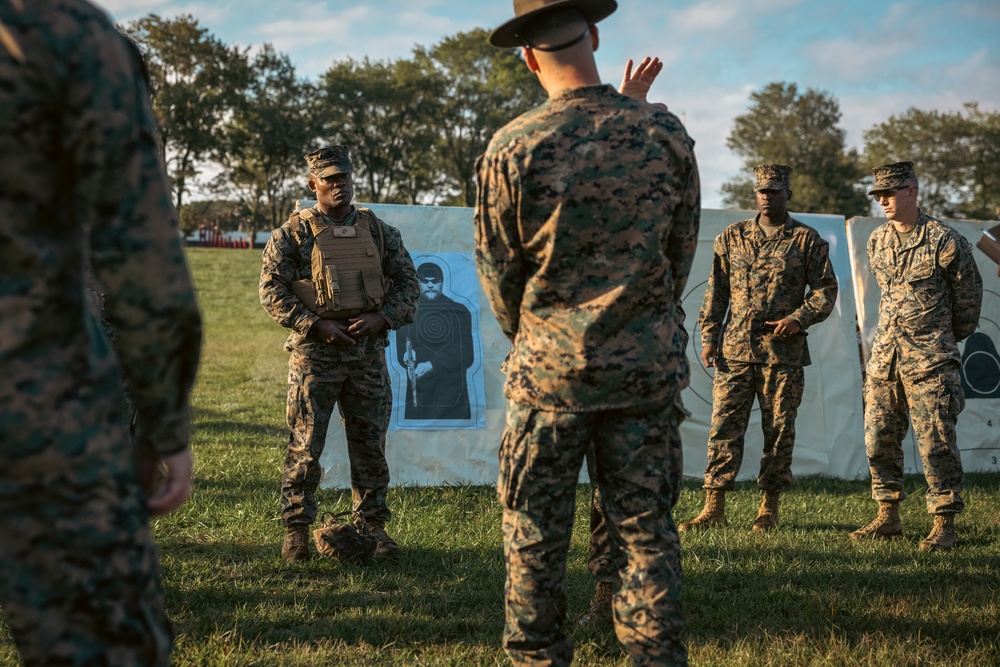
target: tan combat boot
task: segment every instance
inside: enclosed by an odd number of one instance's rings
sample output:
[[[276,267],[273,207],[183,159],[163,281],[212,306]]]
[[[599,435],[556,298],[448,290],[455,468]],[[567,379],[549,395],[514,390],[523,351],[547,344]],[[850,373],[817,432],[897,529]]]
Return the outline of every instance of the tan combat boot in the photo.
[[[765,492],[764,497],[757,516],[752,525],[752,531],[757,532],[766,532],[778,528],[778,519],[779,493]]]
[[[706,498],[705,505],[701,513],[689,522],[681,523],[678,527],[678,532],[685,532],[694,529],[702,529],[714,526],[727,526],[728,523],[724,513],[725,509],[725,499],[726,491],[720,490],[708,489],[706,492]]]
[[[591,625],[596,625],[609,626],[613,625],[612,590],[612,583],[599,581],[596,583],[595,594],[591,601],[589,610],[580,617],[577,621],[577,626],[584,627]]]
[[[957,537],[954,526],[954,514],[940,514],[934,516],[934,521],[932,530],[926,538],[920,542],[919,547],[921,551],[948,551],[955,547],[957,543]]]
[[[875,539],[892,539],[902,537],[902,526],[898,511],[898,502],[880,502],[877,516],[870,524],[851,533],[850,537],[854,540]]]
[[[310,554],[308,548],[309,537],[308,524],[295,524],[287,527],[286,534],[282,546],[282,555],[286,562],[291,564],[310,559]]]

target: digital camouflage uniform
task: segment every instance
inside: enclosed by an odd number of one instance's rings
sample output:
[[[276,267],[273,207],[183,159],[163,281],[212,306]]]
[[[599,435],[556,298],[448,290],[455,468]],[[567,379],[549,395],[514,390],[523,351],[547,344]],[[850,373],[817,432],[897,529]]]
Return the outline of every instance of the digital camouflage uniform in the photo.
[[[623,554],[613,551],[602,501],[600,490],[597,484],[596,454],[592,444],[588,450],[586,463],[592,487],[590,511],[590,536],[588,554],[588,569],[596,581],[611,584],[617,584],[618,572],[623,564]],[[689,338],[689,334],[685,326],[686,316],[682,305],[679,300],[675,305],[682,350],[686,350]],[[680,424],[691,414],[684,406],[680,390],[675,397],[674,412],[677,418],[677,446],[680,447],[679,430]],[[681,360],[680,377],[689,379],[689,363],[685,355]],[[679,469],[683,469],[682,452],[679,448],[676,463]],[[679,386],[679,390],[685,388],[689,383]],[[587,622],[595,619],[588,618]]]
[[[967,240],[950,227],[922,212],[907,242],[902,245],[891,221],[873,231],[867,246],[870,269],[881,288],[879,319],[866,372],[865,393],[865,443],[872,479],[872,495],[876,501],[897,502],[904,499],[902,441],[908,429],[907,414],[912,423],[928,486],[926,501],[929,514],[954,514],[963,511],[964,476],[955,433],[956,420],[966,403],[959,376],[960,360],[957,342],[971,336],[978,324],[983,295],[983,283]]]
[[[6,27],[0,49],[0,343],[0,607],[25,665],[168,665],[171,638],[137,465],[137,447],[163,457],[183,451],[189,444],[189,396],[199,356],[201,325],[163,165],[158,157],[153,117],[135,53],[104,14],[83,0],[0,0],[0,22]],[[117,355],[88,299],[84,269],[88,253],[93,274],[103,287],[107,320],[117,333]],[[139,418],[135,444],[127,436],[122,388],[123,368]]]
[[[514,344],[506,363],[507,421],[500,452],[499,490],[507,565],[505,650],[515,664],[569,665],[573,654],[572,642],[563,629],[566,606],[566,557],[571,531],[578,473],[591,442],[612,544],[626,556],[614,602],[617,633],[636,665],[687,664],[682,631],[680,546],[671,513],[678,495],[681,476],[678,418],[672,407],[686,372],[682,334],[675,311],[693,261],[700,215],[700,190],[692,141],[675,115],[617,94],[611,87],[598,85],[563,90],[495,134],[477,169],[476,256],[481,282],[502,330]]]
[[[755,396],[760,405],[764,446],[757,485],[765,491],[780,494],[792,484],[791,462],[795,435],[795,420],[804,390],[803,367],[810,363],[806,329],[830,316],[836,301],[839,286],[828,256],[828,243],[812,228],[787,215],[783,227],[772,236],[767,236],[759,224],[760,215],[731,225],[715,239],[711,273],[699,317],[703,347],[716,347],[712,421],[710,428],[704,489],[731,491],[742,462],[745,436]],[[777,336],[764,322],[793,317],[801,327],[800,333],[786,337]]]
[[[290,352],[287,421],[290,431],[282,482],[282,516],[285,526],[314,523],[318,511],[314,495],[321,478],[320,456],[324,450],[329,421],[336,404],[344,423],[351,469],[353,508],[373,524],[384,525],[391,516],[386,500],[390,472],[385,458],[385,438],[391,414],[391,389],[385,358],[387,331],[358,339],[357,345],[345,347],[327,344],[308,332],[318,319],[290,290],[291,281],[311,278],[314,238],[311,226],[303,219],[293,226],[290,220],[274,231],[264,250],[259,292],[262,305],[275,321],[291,331],[284,348]],[[380,312],[392,330],[412,321],[419,294],[414,266],[397,229],[381,221],[369,209],[355,209],[342,225],[353,225],[361,214],[368,217],[372,237],[381,252],[383,274],[391,281]],[[314,206],[310,211],[326,224],[336,224]]]

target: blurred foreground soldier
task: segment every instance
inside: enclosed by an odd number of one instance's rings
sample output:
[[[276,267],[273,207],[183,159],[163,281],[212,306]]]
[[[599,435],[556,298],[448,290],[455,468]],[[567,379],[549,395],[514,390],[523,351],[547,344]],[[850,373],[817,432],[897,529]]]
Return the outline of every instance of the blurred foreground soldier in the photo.
[[[309,168],[308,188],[316,195],[316,206],[294,213],[272,236],[265,247],[258,295],[265,310],[279,324],[291,331],[284,348],[290,352],[287,416],[290,433],[282,481],[282,518],[287,530],[281,553],[287,562],[297,562],[308,558],[309,527],[318,515],[315,495],[321,476],[320,457],[324,449],[329,422],[335,405],[345,425],[356,527],[378,539],[376,558],[398,557],[400,548],[383,529],[391,517],[386,498],[390,477],[385,455],[385,438],[391,414],[391,389],[385,359],[387,331],[411,323],[419,293],[413,263],[398,230],[380,220],[370,209],[354,207],[353,168],[346,146],[330,146],[304,156]]]
[[[602,83],[593,57],[599,41],[596,23],[617,9],[614,0],[534,0],[514,3],[516,17],[492,33],[490,43],[503,48],[522,46],[525,60],[548,93],[548,101],[505,126],[493,138],[477,169],[476,250],[480,279],[502,330],[513,343],[506,365],[507,424],[500,450],[499,495],[502,507],[506,568],[504,649],[517,665],[570,665],[573,643],[566,631],[566,557],[572,526],[578,473],[591,442],[613,550],[625,554],[614,599],[616,631],[635,665],[685,665],[680,548],[671,513],[679,492],[681,447],[674,404],[683,376],[683,346],[674,310],[689,272],[696,244],[700,209],[699,182],[692,141],[675,115],[623,96]]]
[[[764,445],[757,484],[765,493],[752,529],[758,533],[778,528],[779,495],[789,489],[793,480],[791,469],[797,411],[804,391],[804,366],[811,364],[805,329],[826,319],[833,310],[839,286],[830,261],[828,244],[814,229],[787,215],[787,202],[791,199],[790,166],[764,163],[754,168],[758,216],[731,225],[715,239],[711,274],[699,318],[702,335],[702,360],[706,368],[716,367],[713,389],[713,410],[708,443],[708,462],[704,478],[705,507],[697,517],[678,526],[681,531],[726,525],[725,494],[732,490],[743,459],[745,435],[755,397],[760,407]]]
[[[408,370],[404,419],[425,420],[468,420],[471,416],[467,377],[467,372],[475,360],[472,331],[472,317],[468,308],[443,294],[444,272],[438,264],[428,261],[417,267],[420,295],[414,322],[396,332],[397,360]]]
[[[591,480],[590,534],[588,568],[595,580],[595,591],[588,610],[575,622],[582,627],[593,623],[609,626],[613,624],[613,592],[618,580],[622,554],[618,553],[618,562],[614,560],[602,504],[600,491],[596,482],[597,477],[595,456],[592,447],[587,454],[588,473]],[[630,58],[626,63],[622,81],[618,93],[646,102],[649,89],[662,70],[663,64],[658,58],[646,56],[633,70],[633,62]],[[684,313],[681,303],[678,299],[675,304],[679,324],[682,328],[683,342],[681,349],[686,349],[688,337],[684,324]],[[687,413],[678,392],[677,406],[683,415]],[[682,378],[687,376],[686,358],[681,359],[684,364],[681,373]],[[657,107],[667,111],[667,106],[662,103],[651,103]]]
[[[82,0],[0,0],[0,271],[0,527],[0,605],[24,665],[169,665],[171,637],[147,515],[165,514],[182,505],[190,493],[192,465],[188,398],[199,358],[201,325],[164,170],[158,156],[153,118],[137,55],[102,12]],[[88,256],[94,277],[103,288],[106,319],[117,334],[117,355],[86,292],[85,266]],[[138,417],[134,442],[128,437],[122,386],[123,368]],[[154,467],[165,467],[165,480],[150,497],[143,488]]]
[[[967,240],[947,225],[921,211],[917,205],[918,184],[912,162],[901,162],[874,167],[875,185],[869,193],[882,207],[889,221],[872,233],[867,245],[869,264],[881,290],[879,318],[866,371],[865,400],[865,443],[872,479],[872,496],[880,505],[875,521],[851,534],[854,540],[898,538],[903,534],[897,506],[904,498],[902,441],[911,422],[928,486],[926,501],[928,512],[934,516],[933,529],[920,544],[920,550],[950,550],[957,543],[953,517],[963,509],[964,475],[955,432],[956,420],[966,403],[960,380],[960,358],[957,343],[974,333],[979,321],[983,295],[983,283]]]

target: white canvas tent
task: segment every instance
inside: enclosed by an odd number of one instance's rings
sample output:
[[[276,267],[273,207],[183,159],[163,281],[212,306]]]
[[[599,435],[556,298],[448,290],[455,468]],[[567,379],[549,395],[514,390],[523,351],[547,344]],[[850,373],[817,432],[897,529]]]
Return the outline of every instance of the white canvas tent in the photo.
[[[831,257],[841,285],[838,303],[830,319],[809,329],[809,343],[813,364],[805,370],[806,392],[798,417],[793,473],[798,476],[819,474],[851,479],[868,476],[863,439],[862,378],[857,331],[873,328],[871,286],[857,253],[878,221],[853,219],[848,225],[841,216],[792,214],[818,230],[830,243]],[[498,473],[497,454],[504,421],[503,376],[498,369],[509,348],[480,289],[479,293],[486,407],[485,430],[389,431],[386,451],[394,485],[432,485],[456,483],[494,484]],[[700,334],[695,325],[709,273],[713,239],[729,224],[751,216],[751,212],[703,210],[699,247],[684,301],[691,338],[688,354],[692,367],[692,383],[683,396],[692,416],[682,427],[685,475],[701,478],[706,461],[706,444],[711,412],[711,374],[700,365]],[[410,252],[430,253],[443,252],[473,253],[473,211],[467,208],[372,205],[378,216],[399,229]],[[971,401],[959,424],[966,470],[997,470],[999,419],[986,414],[1000,415],[997,401]],[[343,426],[333,418],[322,463],[325,471],[324,487],[345,487],[350,485]],[[1000,290],[994,269],[984,264],[983,273],[990,294],[984,307],[984,326],[996,349],[1000,343]],[[755,409],[746,439],[746,453],[740,479],[755,479],[763,446],[758,413]],[[984,417],[994,426],[968,429]],[[969,226],[970,239],[987,223]],[[907,467],[914,471],[914,458],[908,451]]]

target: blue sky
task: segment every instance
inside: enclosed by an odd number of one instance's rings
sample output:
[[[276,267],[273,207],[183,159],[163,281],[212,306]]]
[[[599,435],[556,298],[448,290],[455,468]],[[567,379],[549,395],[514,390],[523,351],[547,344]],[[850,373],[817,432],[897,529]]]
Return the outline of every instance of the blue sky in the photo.
[[[741,161],[724,146],[734,117],[746,110],[750,93],[773,81],[787,81],[832,94],[838,99],[849,146],[861,147],[863,131],[909,108],[955,110],[974,100],[985,110],[1000,111],[1000,0],[906,0],[901,2],[786,0],[619,0],[619,10],[599,25],[602,40],[597,59],[603,79],[617,86],[625,60],[654,54],[667,64],[651,91],[649,100],[665,102],[682,117],[695,141],[703,181],[703,206],[720,208],[719,186],[740,171]],[[432,46],[446,36],[477,27],[493,28],[514,15],[510,0],[209,0],[188,2],[173,0],[98,0],[118,22],[156,13],[168,17],[189,13],[224,43],[252,46],[268,42],[289,55],[301,75],[314,79],[335,61],[346,57],[380,59],[408,58],[414,45]]]

